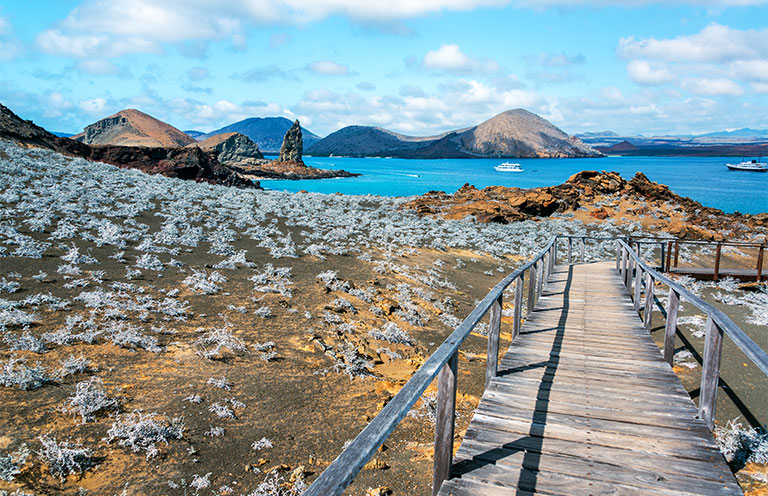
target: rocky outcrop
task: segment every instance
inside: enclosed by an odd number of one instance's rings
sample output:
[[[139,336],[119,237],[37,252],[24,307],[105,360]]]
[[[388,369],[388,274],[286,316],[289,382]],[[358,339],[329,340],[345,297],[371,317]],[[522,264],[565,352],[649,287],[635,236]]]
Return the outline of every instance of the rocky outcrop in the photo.
[[[679,237],[698,239],[723,240],[723,231],[729,231],[732,235],[747,235],[753,226],[768,225],[768,214],[755,215],[727,214],[717,209],[706,207],[695,201],[675,194],[667,186],[653,182],[639,171],[629,182],[615,172],[582,171],[572,176],[563,184],[551,187],[524,189],[493,186],[479,190],[467,183],[452,195],[439,191],[431,191],[404,204],[402,208],[413,209],[421,215],[437,215],[447,219],[460,219],[471,218],[479,222],[507,223],[549,216],[555,213],[571,212],[583,222],[597,222],[607,220],[645,223]]]
[[[285,134],[278,158],[278,162],[286,163],[303,164],[302,157],[303,147],[302,134],[300,124],[297,119]]]
[[[144,113],[134,109],[126,109],[87,126],[82,134],[72,137],[86,144],[97,145],[143,146],[152,147],[182,147],[195,142],[193,138],[172,126]]]
[[[243,177],[219,163],[214,153],[207,153],[197,148],[159,148],[116,146],[107,145],[101,146],[90,146],[68,138],[58,137],[29,121],[22,120],[6,107],[0,104],[0,138],[11,140],[22,146],[44,148],[68,155],[111,164],[121,167],[138,169],[147,173],[211,183],[248,188],[260,188],[259,184]]]
[[[307,166],[303,163],[287,162],[264,160],[263,163],[257,165],[239,164],[228,165],[228,167],[243,176],[254,180],[263,179],[284,179],[288,180],[311,179],[323,179],[361,176],[359,174],[341,170],[321,169]]]
[[[190,144],[186,147],[196,147],[207,152],[214,152],[217,158],[220,163],[227,166],[248,165],[257,165],[266,162],[257,145],[246,136],[240,133],[231,132],[215,135],[203,141]]]
[[[411,158],[498,158],[502,157],[549,158],[598,157],[602,155],[575,137],[571,137],[541,117],[522,109],[517,109],[504,112],[476,126],[448,132],[437,136],[427,137],[414,137],[401,135],[384,129],[364,126],[350,126],[333,133],[307,149],[308,154],[320,156],[336,155],[345,156],[365,156]]]

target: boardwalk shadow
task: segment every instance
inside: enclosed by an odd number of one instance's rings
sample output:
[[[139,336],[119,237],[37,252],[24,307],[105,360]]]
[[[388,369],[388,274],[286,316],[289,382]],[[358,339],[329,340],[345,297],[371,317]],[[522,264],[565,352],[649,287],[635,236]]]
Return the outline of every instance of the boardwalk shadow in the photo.
[[[573,267],[569,265],[563,293],[563,304],[557,327],[552,329],[555,333],[548,361],[535,363],[499,371],[499,376],[510,376],[523,371],[541,368],[545,368],[538,388],[537,397],[528,435],[476,455],[469,459],[460,461],[452,467],[452,476],[459,476],[470,473],[488,465],[494,465],[501,459],[520,452],[524,453],[517,484],[518,491],[535,492],[540,465],[544,431],[546,426],[550,400],[551,388],[559,363],[569,309],[569,295],[573,278]],[[557,282],[550,279],[550,283]]]

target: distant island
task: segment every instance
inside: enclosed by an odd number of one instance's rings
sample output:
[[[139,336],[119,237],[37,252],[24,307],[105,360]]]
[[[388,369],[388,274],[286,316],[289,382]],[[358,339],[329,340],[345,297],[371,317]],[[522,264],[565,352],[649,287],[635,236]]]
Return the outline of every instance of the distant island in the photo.
[[[574,135],[602,153],[608,155],[635,156],[753,156],[768,155],[768,130],[758,130],[746,128],[738,130],[715,132],[698,135],[660,136],[622,136],[612,131],[590,132]]]

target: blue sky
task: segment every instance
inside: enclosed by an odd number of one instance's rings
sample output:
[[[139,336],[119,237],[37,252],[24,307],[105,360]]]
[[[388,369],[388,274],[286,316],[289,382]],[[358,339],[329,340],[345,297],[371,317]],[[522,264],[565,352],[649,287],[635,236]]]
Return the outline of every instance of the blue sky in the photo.
[[[22,116],[52,130],[77,133],[87,124],[125,108],[137,108],[179,128],[209,131],[247,117],[283,116],[300,119],[305,127],[323,136],[349,124],[375,125],[407,134],[428,135],[473,125],[510,108],[527,108],[570,133],[610,130],[623,134],[693,134],[745,127],[768,128],[768,3],[764,0],[689,1],[524,0],[394,0],[375,2],[352,0],[136,0],[121,3],[108,0],[0,0],[0,101]]]

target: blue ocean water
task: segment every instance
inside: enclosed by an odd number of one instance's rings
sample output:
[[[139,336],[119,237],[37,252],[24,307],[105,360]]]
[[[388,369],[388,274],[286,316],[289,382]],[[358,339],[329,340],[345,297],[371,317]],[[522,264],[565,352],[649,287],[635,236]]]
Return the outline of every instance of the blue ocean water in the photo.
[[[738,158],[730,157],[609,157],[593,159],[515,159],[506,161],[520,163],[525,173],[505,173],[495,171],[493,167],[504,161],[499,159],[443,159],[427,160],[375,158],[304,157],[306,165],[326,169],[340,169],[363,174],[355,178],[289,181],[269,180],[261,181],[263,188],[295,192],[302,190],[321,193],[366,194],[389,196],[402,196],[419,195],[431,190],[441,190],[451,194],[467,182],[479,188],[495,185],[525,188],[559,185],[577,172],[584,170],[616,171],[626,179],[630,179],[640,170],[652,181],[668,185],[673,192],[696,200],[707,206],[730,212],[738,211],[752,214],[768,212],[768,173],[729,171],[724,164],[738,162]]]

